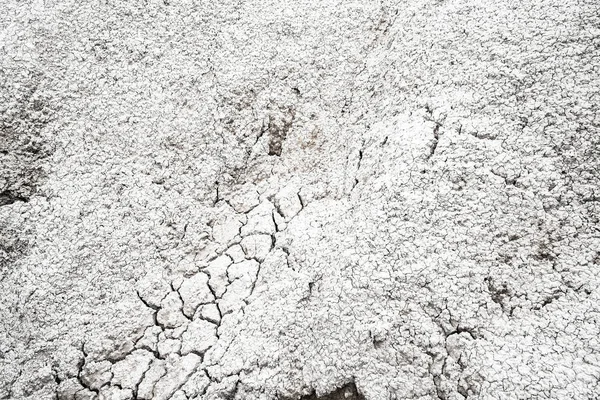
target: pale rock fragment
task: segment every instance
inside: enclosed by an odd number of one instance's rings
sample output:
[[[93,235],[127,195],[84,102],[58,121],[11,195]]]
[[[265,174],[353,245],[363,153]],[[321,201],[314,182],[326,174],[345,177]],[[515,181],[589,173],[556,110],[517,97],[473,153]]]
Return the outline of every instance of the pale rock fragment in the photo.
[[[179,339],[183,333],[187,330],[187,322],[186,324],[176,328],[172,329],[165,329],[164,333],[167,338],[174,339]]]
[[[179,292],[184,302],[183,309],[183,313],[190,318],[193,316],[196,310],[199,305],[214,301],[214,297],[208,285],[208,277],[205,273],[200,272],[185,280],[180,287]]]
[[[227,278],[227,268],[232,262],[230,257],[223,255],[210,262],[208,266],[205,270],[209,275],[209,284],[215,295],[215,296],[220,297],[225,291],[228,283]]]
[[[197,271],[198,269],[198,263],[195,258],[195,254],[189,253],[177,263],[177,267],[174,268],[174,272],[178,272],[182,275],[187,276]]]
[[[184,391],[182,390],[178,390],[168,399],[171,400],[188,400],[188,399]]]
[[[215,382],[209,386],[205,395],[205,399],[216,399],[220,398],[222,393],[234,393],[235,388],[239,381],[239,376],[235,375],[236,376],[228,376],[218,382]]]
[[[92,360],[100,360],[108,358],[110,354],[114,351],[117,344],[114,340],[106,337],[99,340],[89,341],[85,343],[84,348],[84,353]]]
[[[137,395],[138,399],[154,399],[154,387],[157,382],[165,375],[167,371],[165,366],[166,362],[160,359],[155,359],[151,366],[144,375],[143,379],[138,387]]]
[[[210,304],[202,305],[197,312],[199,318],[212,322],[216,324],[220,323],[221,315],[219,310],[216,304],[212,303]]]
[[[99,392],[98,400],[131,400],[134,398],[132,389],[120,389],[115,386],[108,386],[101,389]]]
[[[259,263],[255,260],[244,260],[244,261],[232,264],[228,269],[228,275],[230,282],[236,280],[236,279],[249,278],[252,280],[256,275],[259,268]]]
[[[218,373],[219,367],[218,363],[225,355],[230,346],[230,339],[228,340],[223,337],[226,332],[241,323],[244,313],[241,309],[227,314],[223,313],[219,324],[217,328],[218,340],[204,355],[204,363],[207,367],[207,372],[210,377],[214,376],[214,373]]]
[[[244,250],[246,254],[247,258],[252,258],[262,262],[271,249],[273,243],[271,235],[259,234],[261,235],[254,235],[248,236],[242,239],[241,245]]]
[[[163,299],[170,288],[170,283],[159,274],[149,272],[143,277],[137,281],[136,288],[140,297],[144,300],[143,301],[153,307],[159,307]]]
[[[218,304],[222,313],[227,314],[243,307],[245,303],[244,301],[252,292],[253,283],[250,277],[243,276],[245,277],[234,280],[228,287],[227,291],[222,298],[218,300]]]
[[[93,392],[87,389],[83,389],[75,394],[75,400],[98,400],[98,396]]]
[[[391,323],[386,321],[378,321],[369,325],[369,335],[373,342],[380,343],[385,342],[390,334],[390,330],[394,327]]]
[[[179,353],[181,346],[181,342],[176,339],[166,339],[159,342],[157,346],[158,351],[160,356],[163,358],[171,354]]]
[[[111,380],[112,376],[111,368],[112,364],[108,361],[104,361],[96,362],[92,361],[86,363],[83,367],[81,374],[81,380],[84,385],[89,388],[93,390],[97,390],[105,384]]]
[[[222,298],[222,299],[217,300],[222,313],[229,313],[244,306],[244,302],[252,292],[259,268],[259,263],[254,260],[247,260],[242,262],[231,265],[228,270],[228,275],[230,282],[231,282]]]
[[[181,286],[185,279],[186,279],[184,275],[178,275],[174,277],[171,282],[171,286],[172,290],[179,290]],[[193,275],[194,272],[191,272],[186,275],[189,276]]]
[[[58,400],[75,400],[77,393],[83,389],[83,387],[76,378],[72,378],[63,381],[59,383],[57,390],[57,394]]]
[[[165,400],[170,399],[177,390],[184,384],[187,379],[196,369],[200,364],[202,360],[201,357],[195,354],[188,354],[182,357],[175,357],[167,359],[167,373],[156,384],[154,388],[154,395],[153,400]]]
[[[219,243],[223,244],[227,244],[232,240],[240,233],[240,229],[243,225],[243,221],[245,220],[245,216],[232,216],[230,215],[219,220],[215,223],[212,229],[213,238]]]
[[[154,325],[147,328],[146,329],[143,336],[136,344],[136,349],[148,349],[151,351],[156,351],[156,345],[158,340],[158,336],[163,330],[158,326]]]
[[[287,228],[287,224],[285,218],[276,210],[274,210],[273,215],[273,219],[276,227],[276,231],[282,231],[286,229]]]
[[[241,229],[241,236],[243,237],[256,234],[266,234],[271,235],[276,231],[273,219],[273,206],[269,201],[265,201],[248,213],[248,221]]]
[[[226,254],[234,261],[232,262],[237,262],[241,261],[245,259],[245,254],[242,248],[239,244],[235,244],[227,249]]]
[[[73,346],[66,346],[60,350],[60,359],[56,360],[56,363],[53,367],[55,371],[61,371],[65,376],[60,378],[65,379],[67,377],[72,377],[77,375],[79,371],[79,367],[78,366],[82,360],[82,354],[81,349]],[[55,373],[51,371],[51,376],[53,380]],[[4,352],[0,343],[0,353]],[[2,392],[0,389],[0,398]]]
[[[464,332],[458,334],[454,334],[447,337],[446,340],[445,346],[447,350],[449,356],[454,358],[456,360],[460,359],[463,349],[467,346],[469,341],[472,339],[468,333]]]
[[[446,357],[437,355],[431,357],[431,364],[429,368],[431,374],[435,376],[440,376],[443,372],[443,368],[445,364],[446,360]]]
[[[260,203],[259,194],[256,190],[253,185],[247,185],[243,186],[239,188],[228,198],[228,202],[236,212],[241,213],[247,213],[255,207]]]
[[[199,244],[197,249],[195,249],[195,259],[194,257],[195,263],[203,264],[208,260],[217,256],[217,252],[220,246],[216,243],[211,241],[203,244]]]
[[[274,199],[276,208],[283,217],[288,221],[298,214],[302,209],[302,205],[301,201],[299,197],[299,189],[294,185],[288,185],[278,192]]]
[[[492,162],[492,166],[490,170],[493,174],[504,179],[506,183],[514,184],[518,178],[522,176],[522,168],[520,164],[519,160],[507,154],[499,154]]]
[[[190,323],[186,332],[182,336],[182,341],[181,354],[198,353],[203,353],[211,347],[217,341],[216,332],[216,325],[208,321],[201,319],[197,319]]]
[[[122,388],[134,389],[140,381],[144,373],[149,367],[154,357],[153,354],[145,350],[136,350],[123,360],[113,365],[112,370],[113,376],[111,382],[112,385],[118,385]]]
[[[210,381],[204,370],[198,370],[191,375],[183,386],[182,389],[185,394],[188,398],[194,398],[198,396],[203,393],[208,386]]]
[[[182,309],[183,305],[177,292],[171,292],[162,300],[160,309],[157,313],[157,319],[158,323],[167,328],[175,328],[184,324],[187,320],[182,313]]]
[[[129,354],[133,351],[134,347],[134,340],[128,339],[119,343],[115,349],[107,355],[107,359],[112,362],[116,362],[122,360]],[[138,336],[138,338],[143,337],[143,333]]]

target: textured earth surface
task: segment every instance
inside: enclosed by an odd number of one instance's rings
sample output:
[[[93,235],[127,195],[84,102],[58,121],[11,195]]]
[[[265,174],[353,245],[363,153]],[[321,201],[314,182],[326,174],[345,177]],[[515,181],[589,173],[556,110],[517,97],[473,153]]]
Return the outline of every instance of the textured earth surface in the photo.
[[[408,1],[142,0],[0,0],[0,369],[0,399],[114,400],[147,399],[349,400],[410,399],[600,399],[600,4],[597,0],[422,0]]]

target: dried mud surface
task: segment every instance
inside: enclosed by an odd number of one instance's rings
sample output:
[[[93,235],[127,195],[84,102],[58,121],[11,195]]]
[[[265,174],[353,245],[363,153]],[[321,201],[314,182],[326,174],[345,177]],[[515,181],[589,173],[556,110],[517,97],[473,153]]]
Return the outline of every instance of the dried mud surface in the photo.
[[[107,1],[1,0],[0,29],[0,399],[58,400],[207,399],[282,400],[477,399],[597,399],[600,390],[600,6],[597,1],[348,1]]]

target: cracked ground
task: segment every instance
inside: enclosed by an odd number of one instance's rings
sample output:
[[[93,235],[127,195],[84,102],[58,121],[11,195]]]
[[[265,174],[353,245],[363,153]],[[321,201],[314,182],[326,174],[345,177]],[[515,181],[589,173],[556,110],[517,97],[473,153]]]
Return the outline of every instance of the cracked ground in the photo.
[[[0,0],[0,395],[0,399],[57,400],[185,400],[600,399],[600,3],[596,0],[419,0],[413,1],[135,0]]]

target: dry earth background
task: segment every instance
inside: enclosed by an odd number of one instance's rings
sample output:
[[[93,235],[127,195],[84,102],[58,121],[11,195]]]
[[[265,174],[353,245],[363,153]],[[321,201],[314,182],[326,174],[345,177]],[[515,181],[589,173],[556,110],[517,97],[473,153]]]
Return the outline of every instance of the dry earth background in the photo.
[[[0,399],[176,399],[600,399],[600,111],[600,4],[597,0],[369,1],[107,1],[1,0],[0,36]]]

